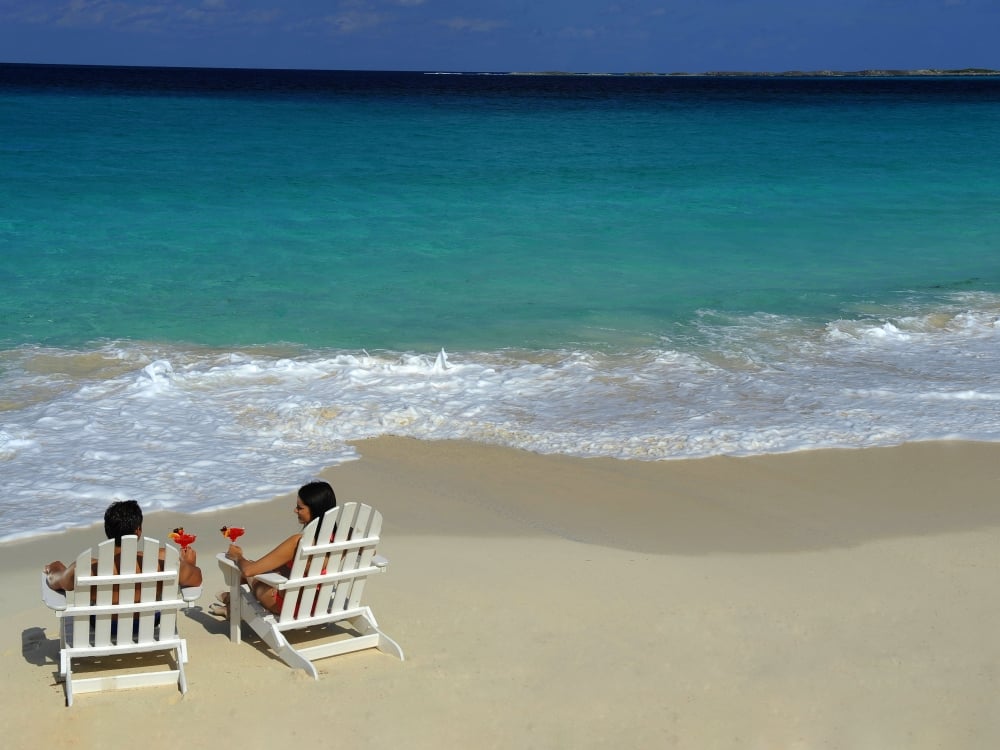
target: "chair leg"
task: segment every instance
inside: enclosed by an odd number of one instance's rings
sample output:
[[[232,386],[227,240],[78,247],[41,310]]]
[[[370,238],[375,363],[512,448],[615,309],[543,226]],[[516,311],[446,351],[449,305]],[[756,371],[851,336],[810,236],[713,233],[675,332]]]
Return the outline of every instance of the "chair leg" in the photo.
[[[241,623],[243,616],[242,585],[237,577],[234,583],[230,585],[229,607],[228,605],[229,615],[230,639],[232,643],[238,644],[241,643]]]
[[[352,626],[362,635],[368,635],[375,634],[379,637],[376,648],[384,653],[397,657],[402,661],[404,658],[403,652],[399,644],[380,630],[374,617],[370,610],[365,614],[361,615],[351,620]]]
[[[182,651],[186,651],[185,645],[181,645],[176,649],[175,654],[177,662],[178,676],[178,684],[181,694],[186,694],[187,690],[187,685],[184,664],[187,661],[186,654],[182,654]]]
[[[318,672],[313,663],[290,645],[282,633],[273,629],[269,629],[264,632],[257,631],[259,636],[270,646],[275,655],[290,667],[303,670],[318,681]]]
[[[71,664],[71,659],[66,658],[66,661],[64,675],[64,683],[67,707],[71,707],[73,703],[72,671]]]

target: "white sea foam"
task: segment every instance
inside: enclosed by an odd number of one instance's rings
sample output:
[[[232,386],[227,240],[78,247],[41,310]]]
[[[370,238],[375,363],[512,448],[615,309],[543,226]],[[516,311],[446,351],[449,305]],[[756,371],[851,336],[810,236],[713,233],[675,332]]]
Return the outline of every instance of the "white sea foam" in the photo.
[[[0,465],[4,478],[0,540],[95,522],[112,499],[135,496],[147,510],[170,508],[191,512],[234,506],[288,492],[324,468],[356,457],[347,442],[387,434],[427,439],[461,438],[548,453],[655,460],[725,454],[778,453],[818,447],[857,447],[936,439],[1000,440],[1000,317],[993,306],[883,320],[844,320],[816,329],[772,315],[705,325],[700,345],[616,354],[576,351],[519,354],[514,352],[408,355],[311,351],[291,357],[261,351],[213,352],[117,343],[86,352],[22,348],[1,355]]]

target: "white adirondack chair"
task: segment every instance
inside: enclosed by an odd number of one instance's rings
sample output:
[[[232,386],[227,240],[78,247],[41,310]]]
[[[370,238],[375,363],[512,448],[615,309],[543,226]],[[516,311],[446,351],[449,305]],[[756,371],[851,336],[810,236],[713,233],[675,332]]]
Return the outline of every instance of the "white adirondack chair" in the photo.
[[[247,584],[242,583],[239,568],[221,552],[217,557],[230,591],[229,621],[231,642],[240,643],[240,622],[246,622],[280,659],[293,668],[301,668],[318,680],[318,673],[312,662],[322,658],[374,647],[403,660],[403,652],[399,645],[380,630],[371,609],[361,603],[368,576],[384,571],[389,561],[375,554],[382,522],[382,515],[368,505],[349,502],[325,513],[322,519],[315,519],[306,526],[295,554],[289,578],[273,573],[259,575],[255,578],[276,588],[284,595],[281,613],[274,614],[261,607]],[[333,623],[350,626],[331,633],[329,628],[320,628]],[[299,631],[293,645],[285,635],[286,631]]]
[[[66,704],[72,706],[74,694],[126,688],[176,684],[183,694],[187,688],[184,665],[187,661],[186,641],[178,635],[177,613],[200,595],[201,588],[184,589],[183,597],[178,582],[179,554],[176,548],[152,538],[131,535],[121,537],[120,572],[115,572],[115,539],[109,539],[99,544],[95,556],[92,549],[85,550],[77,558],[74,591],[53,592],[42,575],[42,599],[60,617],[60,658],[59,677],[65,682]],[[173,665],[151,672],[145,663],[137,664],[123,656],[157,651],[171,651]],[[85,659],[97,662],[86,678],[74,672],[74,660]],[[164,556],[163,571],[159,563],[161,548]],[[95,558],[97,574],[92,573]],[[118,591],[118,604],[113,603]]]

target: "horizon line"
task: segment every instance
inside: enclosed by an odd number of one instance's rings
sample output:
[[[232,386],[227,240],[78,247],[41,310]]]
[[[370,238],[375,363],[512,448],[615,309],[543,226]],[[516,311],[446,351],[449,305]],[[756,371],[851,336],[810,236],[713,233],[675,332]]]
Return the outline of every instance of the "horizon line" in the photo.
[[[835,77],[844,76],[869,77],[912,76],[916,77],[947,76],[1000,76],[1000,69],[975,67],[953,68],[921,68],[899,69],[887,68],[837,69],[817,69],[813,70],[793,69],[778,71],[729,70],[689,71],[630,71],[618,72],[596,71],[540,70],[476,70],[414,69],[333,68],[255,67],[231,66],[127,64],[111,63],[61,63],[0,61],[0,66],[87,68],[110,68],[176,70],[226,70],[290,72],[314,72],[333,73],[338,72],[401,73],[455,75],[569,76],[671,77],[698,76],[723,77],[807,77]]]

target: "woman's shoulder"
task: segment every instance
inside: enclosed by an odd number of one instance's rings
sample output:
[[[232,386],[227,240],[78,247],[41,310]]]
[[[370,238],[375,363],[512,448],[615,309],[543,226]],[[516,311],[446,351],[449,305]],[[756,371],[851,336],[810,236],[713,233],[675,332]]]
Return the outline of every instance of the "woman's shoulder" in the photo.
[[[286,552],[290,557],[298,545],[302,535],[301,533],[296,533],[287,538],[278,545],[275,549],[275,551],[281,551]]]

